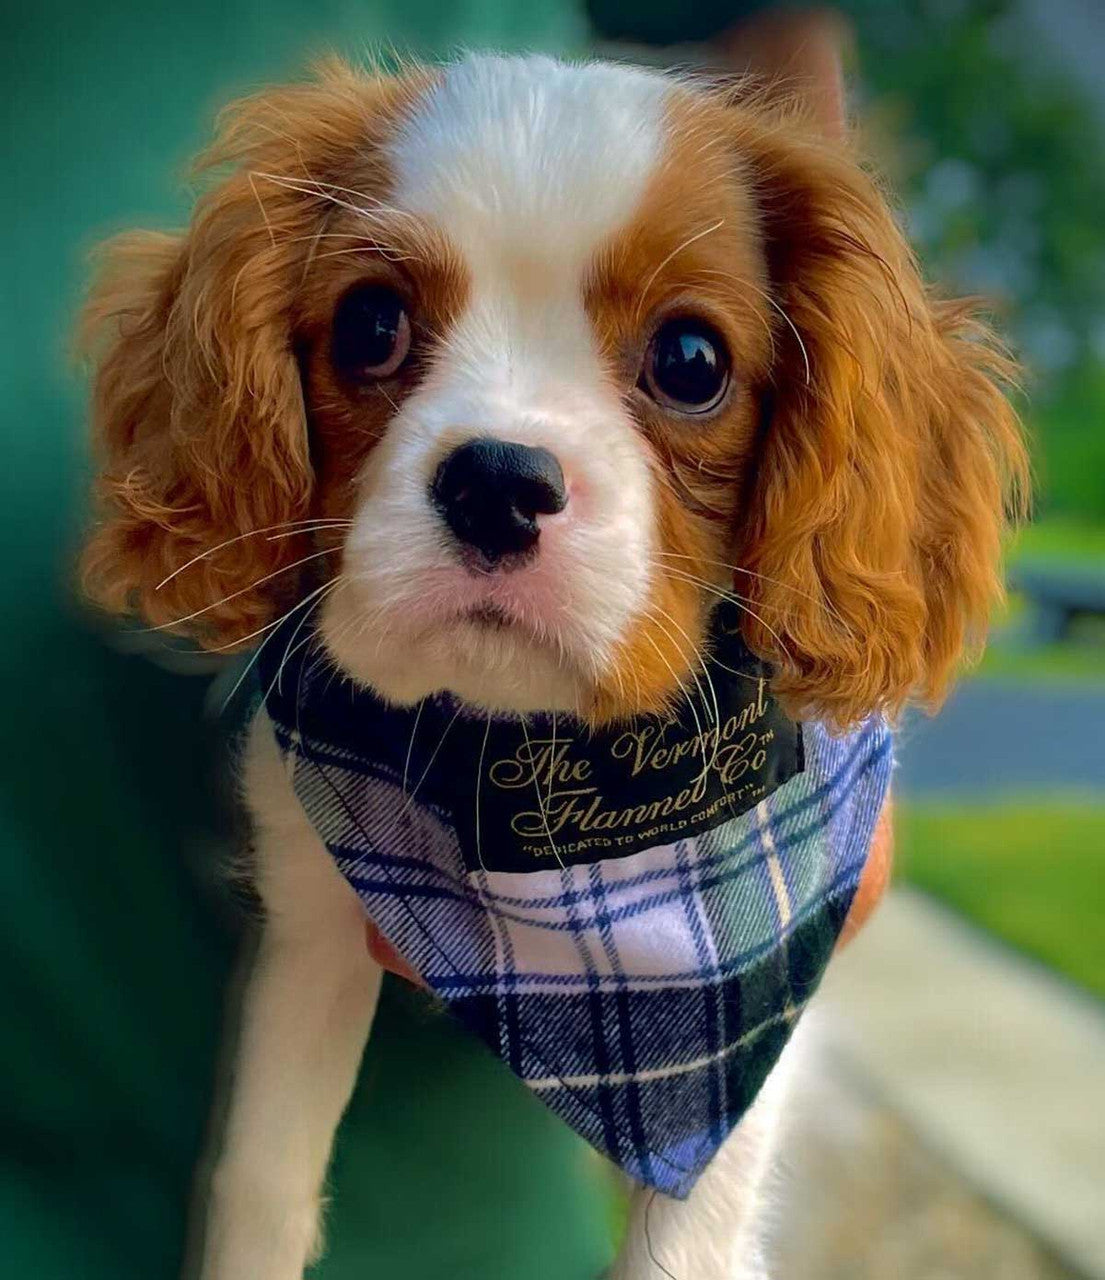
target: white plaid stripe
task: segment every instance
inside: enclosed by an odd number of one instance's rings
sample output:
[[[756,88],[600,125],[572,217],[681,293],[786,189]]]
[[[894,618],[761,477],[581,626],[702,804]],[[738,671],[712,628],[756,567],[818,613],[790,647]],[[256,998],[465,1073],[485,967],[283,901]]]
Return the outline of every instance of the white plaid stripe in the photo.
[[[526,1079],[527,1086],[536,1092],[565,1089],[581,1089],[603,1084],[615,1086],[633,1082],[643,1084],[682,1075],[687,1075],[717,1068],[725,1059],[746,1048],[767,1031],[782,1022],[793,1022],[806,1007],[792,1005],[770,1017],[735,1040],[715,1051],[697,1058],[630,1073],[613,1073],[603,1076],[597,1074]]]
[[[401,776],[342,743],[323,742],[276,726],[304,809],[382,932],[426,980],[554,1110],[637,1177],[674,1194],[684,1194],[741,1112],[806,1001],[832,946],[824,925],[829,911],[835,929],[850,901],[887,788],[890,766],[887,730],[875,721],[849,738],[833,738],[815,724],[805,726],[806,770],[749,813],[699,837],[599,864],[528,873],[467,872],[449,816],[404,795]],[[811,951],[806,942],[791,955],[789,939],[812,927],[824,954],[794,992],[791,969]]]

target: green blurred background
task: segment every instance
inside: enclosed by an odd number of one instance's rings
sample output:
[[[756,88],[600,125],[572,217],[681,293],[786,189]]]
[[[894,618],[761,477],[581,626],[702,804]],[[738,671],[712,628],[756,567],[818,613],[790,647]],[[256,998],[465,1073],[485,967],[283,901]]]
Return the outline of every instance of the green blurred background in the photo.
[[[1074,3],[940,2],[892,4],[857,0],[846,7],[856,23],[864,127],[869,144],[905,201],[906,224],[932,278],[953,290],[984,296],[1025,367],[1023,411],[1031,435],[1037,484],[1034,522],[1010,547],[1012,591],[1008,610],[998,617],[976,684],[966,686],[943,720],[904,739],[898,872],[1100,996],[1105,994],[1105,658],[1105,612],[1074,617],[1060,640],[1043,633],[1034,594],[1016,588],[1073,576],[1100,606],[1105,603],[1105,144],[1105,6]],[[1002,724],[1003,734],[990,736],[975,727],[990,716]],[[939,756],[939,766],[911,769],[915,756]],[[1074,745],[1070,752],[1049,749],[1067,735]],[[985,749],[995,753],[985,769],[976,760]]]
[[[181,224],[192,200],[183,173],[225,99],[301,69],[312,54],[335,47],[355,58],[382,47],[440,57],[462,45],[582,53],[615,35],[654,46],[615,45],[618,56],[717,60],[705,44],[669,52],[656,48],[723,29],[741,7],[714,2],[683,15],[660,3],[552,3],[524,7],[494,0],[219,0],[180,5],[50,0],[6,9],[0,60],[4,97],[2,424],[7,463],[0,469],[5,609],[0,652],[8,699],[0,809],[0,962],[6,980],[0,1126],[0,1232],[10,1273],[36,1277],[175,1276],[183,1247],[190,1179],[207,1123],[226,991],[243,916],[217,887],[219,859],[241,832],[219,785],[227,735],[204,715],[204,681],[108,645],[70,602],[68,567],[87,484],[79,375],[68,364],[66,345],[92,244],[115,229]],[[932,275],[952,288],[987,294],[1030,369],[1025,406],[1039,464],[1038,521],[1011,551],[1014,566],[1101,583],[1105,574],[1105,107],[1099,72],[1052,35],[1065,7],[1000,0],[848,0],[856,45],[854,84],[867,144],[903,195],[908,225]],[[1101,934],[1105,826],[1105,622],[1079,616],[1059,639],[1042,637],[1031,590],[997,620],[992,651],[946,719],[909,729],[903,750],[900,850],[903,875],[1086,988],[1105,995]],[[337,1156],[331,1254],[317,1273],[328,1280],[368,1273],[490,1279],[595,1276],[610,1254],[608,1183],[585,1150],[509,1077],[413,996],[390,988]],[[1004,744],[971,736],[980,724],[1018,724],[1019,717],[1055,716],[1055,736],[1078,742],[1077,760],[1058,751],[1007,761]]]

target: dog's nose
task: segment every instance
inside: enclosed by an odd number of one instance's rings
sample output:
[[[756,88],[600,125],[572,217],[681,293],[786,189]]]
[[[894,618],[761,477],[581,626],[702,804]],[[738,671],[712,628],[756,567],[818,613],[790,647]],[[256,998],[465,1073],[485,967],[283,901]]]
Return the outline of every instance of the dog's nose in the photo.
[[[431,498],[458,541],[478,550],[489,562],[534,550],[539,537],[538,515],[560,513],[568,502],[562,469],[555,455],[547,449],[480,437],[458,447],[442,461],[431,485]]]

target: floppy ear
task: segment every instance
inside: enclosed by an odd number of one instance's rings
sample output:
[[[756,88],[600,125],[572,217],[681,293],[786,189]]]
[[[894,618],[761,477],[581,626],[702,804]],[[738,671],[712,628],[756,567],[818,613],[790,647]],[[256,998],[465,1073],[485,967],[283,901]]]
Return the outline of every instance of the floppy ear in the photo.
[[[911,698],[936,706],[964,653],[980,648],[1001,586],[999,558],[1005,521],[1020,510],[1027,488],[1027,459],[1017,419],[1001,388],[1015,371],[969,303],[940,302],[931,296],[880,191],[844,150],[820,139],[746,120],[738,127],[738,146],[758,190],[774,298],[781,316],[776,333],[777,356],[767,399],[772,406],[738,548],[738,563],[750,571],[737,588],[754,599],[762,621],[748,619],[747,639],[778,666],[777,691],[800,713],[814,712],[842,728],[879,709],[893,716]]]
[[[384,84],[332,63],[322,69],[319,81],[263,93],[225,112],[218,141],[200,165],[232,168],[198,203],[190,228],[182,235],[135,233],[108,243],[85,316],[82,338],[95,363],[92,420],[98,475],[99,520],[82,557],[82,580],[89,598],[112,612],[137,614],[153,624],[188,632],[211,648],[247,640],[270,620],[293,575],[281,573],[304,554],[304,537],[287,535],[286,525],[310,514],[313,483],[303,394],[292,339],[295,301],[309,247],[327,209],[325,182],[369,137],[372,96]]]
[[[112,612],[138,614],[153,624],[185,630],[212,644],[232,643],[266,623],[272,612],[272,575],[293,557],[295,538],[242,537],[219,553],[218,544],[305,516],[311,499],[311,476],[301,387],[289,336],[284,279],[253,234],[235,182],[211,196],[186,236],[135,233],[107,245],[105,264],[86,313],[88,339],[100,347],[92,400],[101,519],[84,552],[81,577],[89,597]]]

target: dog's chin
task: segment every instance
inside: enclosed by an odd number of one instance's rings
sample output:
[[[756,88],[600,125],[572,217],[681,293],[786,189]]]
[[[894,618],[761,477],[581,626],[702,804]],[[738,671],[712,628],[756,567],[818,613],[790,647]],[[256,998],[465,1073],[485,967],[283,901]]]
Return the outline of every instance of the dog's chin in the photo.
[[[537,636],[493,607],[480,607],[456,617],[406,627],[398,618],[390,627],[384,622],[376,634],[355,634],[357,629],[342,625],[333,613],[323,618],[322,638],[333,660],[350,677],[394,705],[414,705],[426,697],[441,692],[449,692],[479,711],[510,714],[549,710],[580,714],[591,696],[592,683],[554,641]]]

